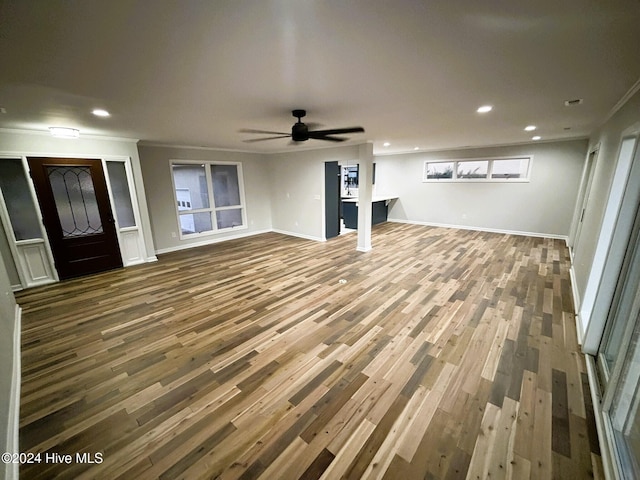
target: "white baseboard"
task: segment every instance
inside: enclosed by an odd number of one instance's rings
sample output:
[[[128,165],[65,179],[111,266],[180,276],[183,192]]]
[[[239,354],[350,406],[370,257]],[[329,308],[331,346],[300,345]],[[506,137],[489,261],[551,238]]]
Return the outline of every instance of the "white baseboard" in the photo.
[[[584,333],[584,329],[582,323],[580,315],[580,297],[579,293],[577,289],[577,285],[574,268],[572,263],[569,271],[572,294],[574,306],[575,318],[576,326],[577,338],[579,345],[583,344]]]
[[[6,449],[8,453],[19,453],[19,423],[20,401],[21,373],[21,351],[20,347],[21,329],[21,308],[16,304],[15,313],[13,343],[13,366],[11,374],[11,381],[9,407],[9,415],[7,428]],[[8,480],[18,480],[18,464],[9,463],[4,465],[4,478]]]
[[[271,230],[272,232],[305,239],[315,241],[324,242],[327,240],[325,239],[320,237],[316,237],[304,234],[277,229],[273,229]]]
[[[156,250],[156,254],[162,254],[189,249],[192,248],[209,245],[226,241],[238,239],[270,232],[273,230],[261,230],[259,231],[254,231],[235,234],[218,238],[211,238],[198,242],[190,243]],[[154,256],[156,262],[158,258]]]
[[[498,229],[482,227],[478,227],[462,225],[446,224],[431,222],[415,221],[400,219],[395,219],[389,218],[388,221],[391,222],[411,224],[436,227],[449,228],[496,233],[533,237],[542,238],[547,238],[564,240],[565,242],[569,239],[567,236],[547,233],[531,232]]]
[[[568,249],[569,253],[570,259],[571,264],[573,265],[574,261],[573,250],[572,246],[569,244],[569,240],[567,236],[566,243],[566,245]]]

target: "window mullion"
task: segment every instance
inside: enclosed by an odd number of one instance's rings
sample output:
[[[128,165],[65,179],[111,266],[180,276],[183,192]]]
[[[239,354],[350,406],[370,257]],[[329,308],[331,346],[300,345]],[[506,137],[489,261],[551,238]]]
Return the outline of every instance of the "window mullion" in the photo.
[[[205,172],[205,176],[207,184],[208,193],[210,200],[210,212],[211,218],[212,230],[218,230],[217,224],[216,213],[215,215],[216,210],[215,199],[213,189],[213,183],[211,171],[212,164],[207,162]]]

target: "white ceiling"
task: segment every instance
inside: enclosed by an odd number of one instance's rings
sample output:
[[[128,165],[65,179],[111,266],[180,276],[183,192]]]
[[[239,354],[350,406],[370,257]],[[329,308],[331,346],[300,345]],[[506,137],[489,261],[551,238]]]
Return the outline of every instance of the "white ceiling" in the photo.
[[[348,144],[372,141],[377,153],[530,142],[532,134],[522,129],[532,123],[543,140],[586,137],[598,127],[640,79],[640,0],[627,0],[180,0],[127,1],[117,0],[0,0],[0,108],[0,128],[47,131],[49,126],[77,127],[82,134],[134,138],[147,142],[268,152],[336,145],[316,140],[293,146],[285,139],[246,144],[243,140],[258,137],[238,130],[248,128],[288,132],[295,121],[290,112],[294,107],[308,110],[306,121],[322,124],[322,129],[363,125],[365,134],[353,134]],[[109,118],[97,118],[90,113],[97,106],[112,112]],[[495,110],[482,116],[474,110],[487,103]],[[564,100],[584,99],[580,106],[565,107]]]

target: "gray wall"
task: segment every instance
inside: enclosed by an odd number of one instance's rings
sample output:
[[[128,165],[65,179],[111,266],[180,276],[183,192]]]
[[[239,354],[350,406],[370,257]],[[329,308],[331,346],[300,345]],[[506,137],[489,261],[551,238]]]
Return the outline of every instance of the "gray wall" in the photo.
[[[315,150],[297,151],[289,153],[275,154],[269,155],[269,175],[272,193],[271,202],[273,229],[279,231],[307,238],[318,239],[324,239],[325,235],[323,224],[324,212],[324,163],[334,161],[344,164],[356,164],[359,155],[357,146],[350,146]]]
[[[272,226],[270,200],[271,195],[268,170],[268,161],[264,155],[259,154],[225,151],[197,148],[140,145],[138,149],[147,192],[154,242],[159,253],[209,243],[243,235],[269,230]],[[170,165],[170,160],[197,160],[206,161],[237,162],[242,163],[248,228],[218,234],[208,235],[182,240],[179,237],[180,228],[177,220]]]
[[[587,150],[587,140],[576,140],[567,142],[534,143],[522,145],[383,156],[376,157],[376,194],[394,194],[400,197],[393,205],[389,213],[389,218],[395,220],[440,224],[473,228],[527,233],[532,234],[565,237],[569,235],[582,170]],[[449,183],[421,182],[424,160],[490,158],[532,155],[530,183],[509,183],[489,182]]]
[[[598,154],[595,167],[593,180],[587,204],[579,242],[574,253],[574,261],[573,265],[577,291],[582,299],[585,291],[595,252],[602,224],[609,193],[613,179],[623,132],[628,129],[636,127],[640,128],[640,92],[638,92],[589,139],[589,152],[598,147]]]

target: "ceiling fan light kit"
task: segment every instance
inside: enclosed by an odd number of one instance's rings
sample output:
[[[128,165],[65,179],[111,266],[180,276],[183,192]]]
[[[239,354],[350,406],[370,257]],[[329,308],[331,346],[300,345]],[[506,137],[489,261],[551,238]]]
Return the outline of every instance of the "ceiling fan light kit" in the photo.
[[[261,130],[245,129],[241,130],[242,133],[272,134],[276,136],[245,140],[245,142],[255,142],[283,138],[290,138],[294,142],[303,142],[312,139],[336,142],[342,142],[348,140],[347,138],[334,136],[350,133],[364,133],[364,128],[360,127],[350,127],[333,129],[317,130],[309,130],[308,126],[301,119],[307,115],[305,109],[293,109],[292,114],[298,121],[292,126],[290,134],[283,132],[278,132]]]

